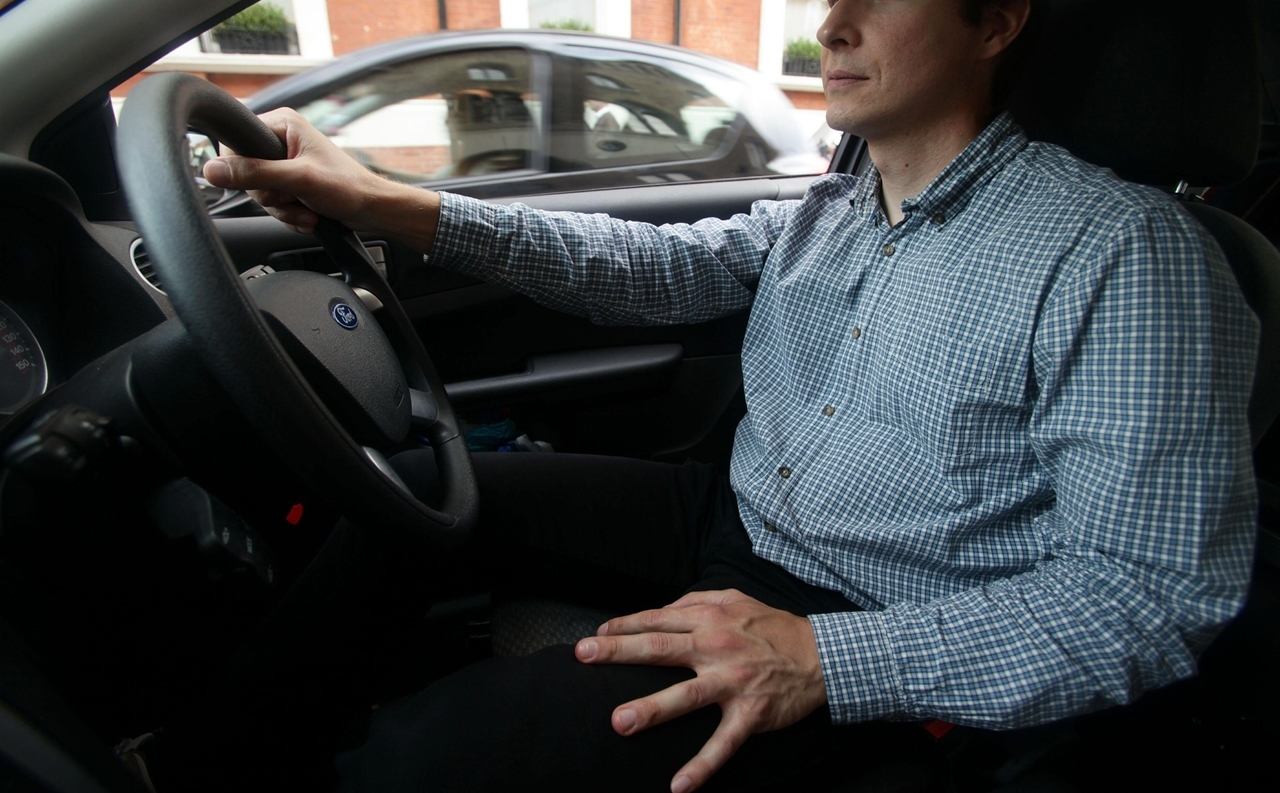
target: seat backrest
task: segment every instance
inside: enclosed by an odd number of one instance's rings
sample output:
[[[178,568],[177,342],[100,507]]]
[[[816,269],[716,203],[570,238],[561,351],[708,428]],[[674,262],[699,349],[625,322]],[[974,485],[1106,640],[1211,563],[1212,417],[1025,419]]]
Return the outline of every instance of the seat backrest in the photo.
[[[1087,161],[1110,168],[1126,180],[1171,188],[1183,180],[1197,186],[1227,185],[1243,179],[1252,170],[1261,138],[1261,84],[1256,30],[1250,3],[1242,0],[1034,0],[1029,59],[1008,107],[1030,138],[1060,144]]]
[[[1008,107],[1030,138],[1060,144],[1084,160],[1113,169],[1121,178],[1173,190],[1176,185],[1223,186],[1244,179],[1253,168],[1260,141],[1262,91],[1256,30],[1251,3],[1241,0],[1034,0],[1032,44],[1023,77]],[[1226,254],[1248,304],[1262,322],[1262,337],[1248,416],[1255,446],[1280,411],[1280,255],[1265,237],[1239,219],[1190,200],[1185,206],[1216,238]]]
[[[1280,252],[1258,231],[1239,218],[1204,204],[1187,202],[1185,206],[1218,241],[1228,259],[1245,299],[1260,321],[1261,336],[1254,382],[1249,407],[1249,420],[1253,441],[1256,446],[1280,412]]]

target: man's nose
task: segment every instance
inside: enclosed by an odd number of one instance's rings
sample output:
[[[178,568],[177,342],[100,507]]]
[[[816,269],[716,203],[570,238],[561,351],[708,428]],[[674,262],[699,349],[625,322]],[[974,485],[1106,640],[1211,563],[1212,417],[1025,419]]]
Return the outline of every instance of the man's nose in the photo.
[[[817,39],[824,48],[832,50],[847,46],[857,46],[860,40],[860,35],[857,29],[855,7],[860,0],[841,0],[831,5],[817,33]]]

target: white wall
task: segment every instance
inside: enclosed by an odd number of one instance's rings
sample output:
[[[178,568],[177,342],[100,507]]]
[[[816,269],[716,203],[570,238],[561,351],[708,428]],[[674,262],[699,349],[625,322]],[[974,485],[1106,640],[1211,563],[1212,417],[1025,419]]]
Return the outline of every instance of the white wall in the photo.
[[[757,69],[764,75],[776,78],[782,76],[782,58],[785,47],[785,25],[787,6],[787,0],[762,0],[759,44]]]
[[[594,19],[586,20],[592,24],[594,31],[601,34],[626,38],[631,38],[631,0],[594,0]],[[511,29],[526,29],[532,27],[529,0],[499,0],[501,27]],[[575,16],[571,12],[566,11],[565,16]],[[574,4],[566,3],[567,8]]]
[[[596,25],[595,30],[600,34],[625,38],[631,38],[631,0],[595,0]]]
[[[327,8],[327,0],[292,0],[300,54],[304,58],[333,58],[332,39]]]

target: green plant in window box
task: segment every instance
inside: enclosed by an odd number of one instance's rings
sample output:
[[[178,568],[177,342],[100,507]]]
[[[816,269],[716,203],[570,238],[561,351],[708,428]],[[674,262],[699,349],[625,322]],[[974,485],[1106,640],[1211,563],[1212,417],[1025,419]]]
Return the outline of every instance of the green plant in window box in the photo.
[[[221,23],[213,28],[213,35],[223,53],[289,54],[291,26],[283,10],[270,3],[258,3],[244,10]]]
[[[821,76],[820,58],[822,47],[816,39],[798,38],[788,43],[784,51],[783,73],[791,75],[814,76]]]
[[[569,18],[559,20],[540,22],[540,28],[593,32],[593,28],[591,24],[576,18]]]

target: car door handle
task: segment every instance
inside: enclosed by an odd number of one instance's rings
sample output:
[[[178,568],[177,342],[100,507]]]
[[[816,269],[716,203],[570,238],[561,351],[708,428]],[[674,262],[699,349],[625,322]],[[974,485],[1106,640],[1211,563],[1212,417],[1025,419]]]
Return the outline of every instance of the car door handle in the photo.
[[[676,371],[685,354],[681,344],[654,344],[578,351],[534,356],[527,360],[525,372],[449,383],[445,386],[448,397],[454,403],[470,406],[502,404],[555,394],[573,397],[582,397],[638,388],[655,384]]]

